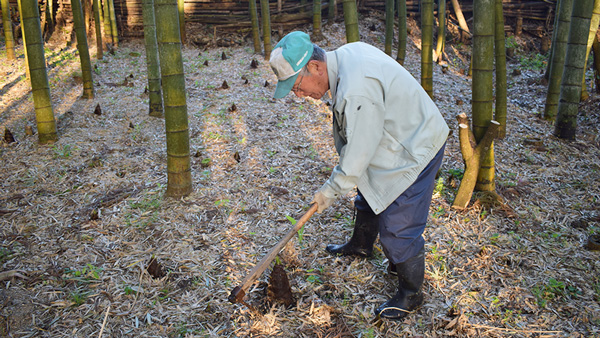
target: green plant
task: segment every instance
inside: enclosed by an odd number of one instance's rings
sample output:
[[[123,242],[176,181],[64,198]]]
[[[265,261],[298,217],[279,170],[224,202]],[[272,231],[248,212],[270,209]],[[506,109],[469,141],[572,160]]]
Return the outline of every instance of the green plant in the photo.
[[[77,307],[85,303],[87,300],[89,292],[78,289],[70,293],[70,297],[72,302],[73,302],[75,307]]]
[[[561,297],[565,295],[566,288],[564,283],[553,278],[550,278],[546,284],[539,285],[532,288],[532,294],[536,297],[538,305],[542,308],[546,307],[548,301],[556,299]]]
[[[13,255],[13,252],[9,249],[2,247],[0,247],[0,265],[3,265],[6,261],[10,260]]]
[[[55,145],[52,149],[54,153],[54,158],[68,158],[71,154],[71,146],[67,144],[60,147],[57,145]]]
[[[137,294],[137,290],[136,290],[129,286],[125,286],[124,289],[125,294],[128,295],[132,295]]]
[[[374,338],[375,336],[374,328],[371,327],[364,331],[363,330],[362,337],[365,338]]]
[[[304,228],[304,224],[298,231],[298,238],[299,244],[302,244],[303,240]],[[293,226],[295,226],[297,222],[298,221],[288,215],[285,216],[292,225]]]
[[[129,205],[132,209],[138,209],[143,212],[154,210],[158,209],[160,206],[160,199],[157,197],[146,197],[139,201],[130,202]]]
[[[508,36],[505,40],[505,44],[506,48],[510,48],[517,49],[518,45],[514,36]]]
[[[210,166],[212,164],[212,160],[209,158],[205,158],[201,160],[201,167],[205,168]]]
[[[448,172],[450,175],[458,179],[462,179],[464,174],[464,170],[462,169],[449,169]]]
[[[315,273],[312,273],[316,270],[314,269],[310,269],[306,271],[308,274],[308,276],[306,278],[307,281],[313,284],[322,284],[322,281],[319,275]]]
[[[432,217],[434,218],[438,218],[446,214],[446,211],[444,207],[440,206],[436,209],[437,210],[433,212]]]
[[[532,56],[523,56],[523,55],[519,57],[519,62],[522,68],[526,69],[539,71],[545,69],[546,67],[547,61],[547,57],[541,54],[538,53]]]
[[[230,201],[229,199],[220,199],[222,200],[218,200],[215,202],[215,206],[220,207],[226,207]]]
[[[436,182],[436,184],[434,190],[434,195],[439,194],[441,195],[443,191],[444,187],[444,181],[443,177],[440,176]]]
[[[142,130],[142,126],[139,124],[135,124],[132,131],[131,132],[131,137],[133,141],[137,141],[140,136]]]
[[[80,282],[89,282],[96,281],[100,279],[100,273],[102,272],[102,268],[97,267],[89,263],[80,270],[65,269],[65,273],[70,277],[68,279],[76,280]]]

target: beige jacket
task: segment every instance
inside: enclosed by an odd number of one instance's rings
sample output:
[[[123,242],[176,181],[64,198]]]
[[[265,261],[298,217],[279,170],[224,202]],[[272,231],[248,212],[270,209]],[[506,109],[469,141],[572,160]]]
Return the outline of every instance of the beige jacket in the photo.
[[[357,186],[376,215],[384,210],[414,182],[420,173],[442,147],[447,139],[449,128],[433,101],[411,74],[393,59],[377,48],[361,42],[346,44],[335,51],[327,53],[327,68],[333,102],[332,108],[334,117],[333,131],[336,148],[340,158],[330,177],[320,190],[327,198],[334,198],[347,193]]]

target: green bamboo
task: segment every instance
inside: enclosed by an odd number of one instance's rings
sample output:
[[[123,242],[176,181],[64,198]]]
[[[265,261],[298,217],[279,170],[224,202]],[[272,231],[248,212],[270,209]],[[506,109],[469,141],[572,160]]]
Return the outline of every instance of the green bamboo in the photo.
[[[16,60],[14,46],[15,45],[14,40],[11,21],[10,12],[10,5],[8,0],[0,0],[0,3],[2,11],[2,16],[3,26],[5,38],[5,45],[7,53],[7,60]]]
[[[116,16],[114,6],[114,0],[108,0],[109,10],[109,14],[111,27],[112,41],[115,48],[118,47],[119,43],[118,36],[118,30],[116,20]]]
[[[557,0],[555,4],[555,12],[552,33],[550,51],[549,50],[548,60],[545,71],[544,75],[544,79],[549,80],[550,74],[550,68],[552,63],[551,60],[553,60],[554,47],[554,43],[556,39],[557,28],[559,24],[559,7],[561,0]]]
[[[154,11],[154,0],[143,0],[142,6],[144,30],[144,35],[146,54],[147,73],[149,96],[149,116],[162,117],[164,116],[163,109],[162,94],[158,51],[156,31],[156,25]]]
[[[319,40],[322,38],[321,23],[322,18],[321,7],[321,0],[314,0],[313,3],[313,40]]]
[[[108,43],[114,44],[113,39],[111,21],[109,11],[109,0],[102,0],[104,1],[103,6],[103,13],[104,33],[104,37],[105,41],[110,42]]]
[[[24,52],[25,65],[26,75],[27,79],[31,79],[31,78],[28,59],[27,52],[27,46],[25,34],[25,26],[23,22],[23,14],[19,14],[22,37],[22,41]],[[22,8],[21,0],[17,0],[18,8],[19,13],[23,13],[21,8]]]
[[[185,19],[184,0],[178,0],[178,7],[179,21],[180,29],[181,41],[183,45],[185,45],[187,40],[186,34],[185,23]]]
[[[600,42],[598,38],[595,38],[593,42],[592,48],[594,52],[594,78],[596,86],[596,93],[600,94]]]
[[[493,117],[493,77],[494,47],[494,25],[489,24],[494,21],[494,0],[474,0],[473,9],[473,49],[472,64],[473,62],[472,95],[473,133],[478,143],[482,140]],[[495,191],[494,157],[493,142],[487,150],[482,152],[479,172],[477,182],[475,189],[481,191]]]
[[[254,47],[254,52],[258,54],[262,52],[260,37],[260,33],[258,17],[256,0],[249,0],[249,9],[252,27],[252,35]]]
[[[573,6],[573,0],[559,0],[558,7],[558,26],[554,28],[557,32],[553,35],[555,39],[552,43],[552,55],[548,85],[546,100],[544,111],[543,118],[547,120],[553,121],[556,117],[560,95],[560,86],[563,72],[567,46],[567,42]]]
[[[446,16],[445,18],[446,10],[446,0],[439,0],[438,13],[438,30],[437,39],[436,54],[438,63],[443,60],[443,53],[445,48],[446,28]]]
[[[394,33],[394,13],[395,15],[394,2],[396,0],[386,0],[385,5],[386,5],[385,10],[385,43],[384,52],[391,56],[392,52]]]
[[[356,42],[360,40],[359,30],[358,25],[358,14],[356,0],[343,0],[343,8],[347,43]]]
[[[502,0],[495,0],[495,37],[496,83],[496,97],[494,118],[499,124],[497,138],[502,139],[506,137],[507,109],[507,80],[505,35],[504,24],[504,20]]]
[[[337,6],[337,0],[328,0],[328,21],[329,23],[333,23],[335,19]]]
[[[97,51],[97,59],[101,60],[103,57],[102,33],[101,30],[102,24],[101,20],[100,5],[100,0],[93,0],[93,9],[94,15],[95,31]]]
[[[167,165],[168,179],[166,196],[178,198],[189,195],[193,191],[191,174],[189,136],[189,132],[187,112],[185,80],[183,69],[182,47],[179,26],[179,19],[177,5],[177,0],[155,0],[155,13],[157,37],[164,103],[166,136],[167,142]]]
[[[38,133],[38,142],[41,144],[53,143],[58,139],[55,120],[53,112],[46,66],[42,34],[41,30],[39,13],[37,5],[37,0],[22,0],[21,13],[25,34],[25,39],[27,46],[26,51],[28,55],[28,60],[31,77],[30,77],[36,117]]]
[[[87,40],[86,30],[84,24],[84,18],[80,0],[71,0],[71,5],[75,31],[77,39],[77,47],[80,58],[83,83],[83,90],[82,99],[90,99],[94,98],[94,92],[92,76],[92,70]]]
[[[399,25],[398,26],[398,49],[396,61],[403,66],[406,55],[407,37],[407,15],[406,0],[397,0]]]
[[[433,0],[421,0],[421,30],[422,34],[421,63],[421,84],[430,97],[433,97],[433,48],[432,50],[433,42]]]
[[[270,54],[272,50],[271,41],[271,30],[270,15],[269,0],[260,0],[261,10],[261,14],[263,33],[264,53],[265,53],[264,57],[266,61],[270,59]]]
[[[587,67],[587,62],[589,58],[589,55],[591,51],[593,42],[596,36],[596,32],[597,32],[600,21],[600,0],[595,0],[594,7],[591,19],[587,45],[586,54],[585,64]],[[587,100],[589,98],[589,94],[587,90],[585,73],[584,69],[584,74],[582,80],[582,84],[581,101]]]
[[[570,140],[574,140],[576,135],[578,106],[580,101],[581,91],[581,81],[585,67],[585,57],[592,13],[594,4],[594,0],[574,0],[568,39],[565,63],[560,89],[560,96],[555,126],[554,135],[560,138]]]

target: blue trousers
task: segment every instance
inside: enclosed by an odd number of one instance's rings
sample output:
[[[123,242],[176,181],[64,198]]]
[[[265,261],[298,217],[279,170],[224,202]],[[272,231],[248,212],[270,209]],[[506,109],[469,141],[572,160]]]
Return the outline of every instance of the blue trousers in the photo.
[[[379,237],[384,252],[390,263],[395,264],[401,263],[416,255],[424,246],[425,242],[422,235],[426,226],[433,190],[435,186],[435,178],[442,162],[445,144],[419,175],[413,184],[406,190],[389,206],[379,215]],[[354,204],[358,210],[374,214],[359,190]]]

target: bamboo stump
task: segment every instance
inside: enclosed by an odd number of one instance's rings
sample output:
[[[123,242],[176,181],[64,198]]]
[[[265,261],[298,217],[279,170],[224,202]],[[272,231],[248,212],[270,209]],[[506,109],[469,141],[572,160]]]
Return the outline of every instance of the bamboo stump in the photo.
[[[461,210],[466,208],[472,196],[477,180],[480,165],[481,157],[491,145],[497,135],[500,124],[497,121],[491,120],[487,130],[480,142],[476,142],[473,132],[469,127],[469,120],[466,114],[462,113],[456,117],[459,124],[459,139],[461,151],[465,165],[465,171],[455,198],[452,207]]]

